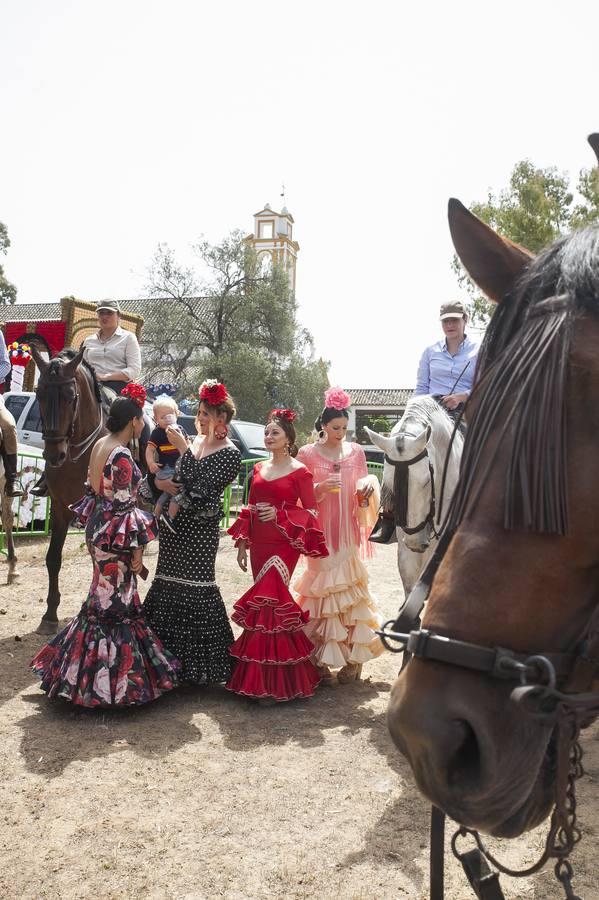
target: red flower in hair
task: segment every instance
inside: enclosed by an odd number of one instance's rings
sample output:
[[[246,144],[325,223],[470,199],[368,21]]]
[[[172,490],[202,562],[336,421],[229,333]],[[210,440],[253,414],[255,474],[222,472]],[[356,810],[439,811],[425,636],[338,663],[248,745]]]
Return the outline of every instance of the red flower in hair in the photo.
[[[272,409],[269,418],[275,418],[284,419],[291,423],[295,421],[296,417],[296,413],[291,409],[286,408],[280,409]]]
[[[227,390],[224,384],[218,382],[214,379],[210,379],[203,382],[199,389],[199,397],[201,401],[205,401],[209,406],[218,406],[225,402],[228,395]]]
[[[134,402],[141,408],[143,408],[146,397],[146,391],[143,386],[135,382],[130,382],[120,391],[121,395],[126,397]]]

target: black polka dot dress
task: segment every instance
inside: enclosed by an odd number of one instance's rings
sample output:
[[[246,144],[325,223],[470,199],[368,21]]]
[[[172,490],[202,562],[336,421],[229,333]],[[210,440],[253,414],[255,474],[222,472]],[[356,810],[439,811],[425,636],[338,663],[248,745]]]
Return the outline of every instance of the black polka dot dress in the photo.
[[[241,459],[239,451],[230,445],[212,454],[197,460],[190,449],[180,459],[180,476],[189,502],[181,507],[175,519],[176,534],[163,527],[160,532],[159,555],[155,578],[144,603],[145,617],[167,648],[183,664],[179,680],[202,684],[227,681],[231,673],[229,650],[234,638],[222,598],[215,580],[215,560],[219,542],[219,523],[222,513],[222,492],[238,475]]]

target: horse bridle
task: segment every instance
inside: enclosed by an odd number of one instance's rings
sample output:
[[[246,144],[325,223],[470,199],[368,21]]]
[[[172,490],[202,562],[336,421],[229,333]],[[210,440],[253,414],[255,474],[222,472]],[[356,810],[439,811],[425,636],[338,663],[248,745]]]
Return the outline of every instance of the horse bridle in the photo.
[[[438,537],[435,527],[436,504],[435,491],[434,470],[426,447],[420,453],[408,460],[393,460],[386,453],[384,457],[386,463],[394,467],[394,483],[393,487],[394,501],[394,522],[396,526],[401,528],[408,535],[416,534],[430,524],[434,536]],[[427,459],[428,463],[431,487],[431,494],[428,513],[422,522],[412,528],[407,526],[408,505],[409,471],[410,467],[423,459]]]
[[[497,873],[489,869],[488,862],[510,877],[526,877],[538,871],[551,859],[556,860],[555,873],[569,900],[581,900],[574,894],[571,883],[573,869],[567,858],[582,835],[576,824],[575,782],[584,774],[579,736],[581,730],[599,716],[599,691],[590,690],[599,670],[599,606],[595,611],[577,652],[521,654],[504,647],[491,647],[462,641],[418,627],[420,614],[429,595],[433,579],[454,534],[445,530],[432,556],[395,620],[385,623],[378,633],[384,646],[392,652],[406,652],[411,657],[434,661],[482,673],[491,678],[520,681],[511,694],[511,699],[540,721],[553,726],[557,752],[556,799],[544,851],[537,863],[524,870],[512,870],[498,861],[486,848],[476,830],[461,825],[452,837],[452,851],[462,864],[469,881],[480,900],[503,900]],[[433,806],[431,821],[431,900],[443,900],[443,853],[445,814]],[[459,852],[456,841],[467,836],[474,838],[475,846],[471,851]]]
[[[79,405],[80,396],[75,376],[65,378],[49,376],[48,388],[74,384],[75,392],[71,421],[66,433],[62,435],[49,435],[43,427],[42,434],[45,443],[52,444],[66,442],[71,461],[75,462],[82,456],[93,443],[101,431],[104,423],[104,412],[100,403],[100,418],[97,426],[83,441],[72,443],[71,439],[74,433]],[[77,451],[76,456],[72,454],[73,449]]]

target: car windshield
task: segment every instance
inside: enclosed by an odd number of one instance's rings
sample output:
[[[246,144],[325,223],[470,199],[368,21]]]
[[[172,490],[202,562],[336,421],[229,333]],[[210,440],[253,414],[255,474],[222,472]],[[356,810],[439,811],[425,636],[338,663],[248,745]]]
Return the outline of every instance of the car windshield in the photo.
[[[254,452],[258,455],[268,455],[265,445],[264,440],[264,426],[254,423],[246,423],[237,421],[234,423],[237,432],[245,445],[250,451]]]

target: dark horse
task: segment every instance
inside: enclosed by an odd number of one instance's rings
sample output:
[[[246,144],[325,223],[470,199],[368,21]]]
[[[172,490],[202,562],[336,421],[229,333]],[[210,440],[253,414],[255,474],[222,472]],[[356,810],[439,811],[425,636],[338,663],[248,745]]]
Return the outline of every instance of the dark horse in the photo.
[[[577,740],[577,727],[589,725],[599,712],[599,645],[599,225],[591,226],[557,241],[537,257],[499,236],[454,199],[449,204],[450,229],[456,250],[473,279],[498,306],[482,345],[458,485],[447,524],[448,544],[432,583],[422,629],[408,646],[415,653],[393,688],[388,718],[393,739],[411,764],[420,791],[460,824],[499,836],[514,837],[542,822],[552,810],[571,829],[570,844],[577,841],[574,810],[566,790],[580,773],[579,758],[561,754],[561,714],[573,728],[566,741],[569,753]],[[558,701],[534,711],[518,700],[524,690],[500,676],[521,673],[525,681],[542,682],[547,696]],[[599,134],[589,139],[599,159]],[[544,656],[550,665],[529,660],[535,654]],[[564,858],[557,835],[555,858]]]
[[[49,581],[47,608],[37,632],[49,635],[58,630],[57,610],[60,602],[59,579],[63,548],[69,523],[72,517],[69,506],[83,496],[91,450],[96,440],[107,431],[104,427],[100,389],[92,369],[83,361],[83,348],[77,353],[71,350],[64,350],[49,362],[44,360],[33,345],[32,354],[41,374],[36,390],[43,425],[44,447],[43,455],[46,462],[46,479],[51,499],[51,537],[46,559]]]

